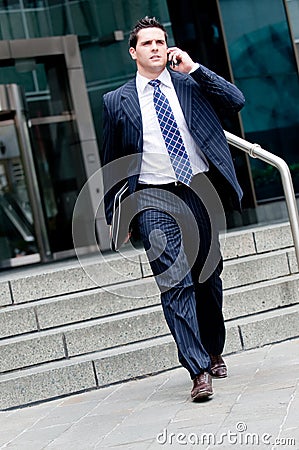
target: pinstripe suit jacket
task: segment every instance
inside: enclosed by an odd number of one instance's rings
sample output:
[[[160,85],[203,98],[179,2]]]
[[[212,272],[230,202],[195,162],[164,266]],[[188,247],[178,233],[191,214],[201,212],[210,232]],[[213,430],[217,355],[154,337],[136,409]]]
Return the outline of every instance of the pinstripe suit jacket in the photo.
[[[191,135],[212,166],[220,176],[226,179],[233,192],[239,206],[242,195],[242,191],[236,177],[232,159],[228,146],[218,115],[238,112],[244,105],[244,96],[235,86],[200,64],[198,69],[191,74],[183,74],[178,72],[170,71],[173,84],[175,89]],[[135,77],[119,88],[104,95],[103,128],[103,148],[101,158],[103,166],[124,156],[133,155],[124,163],[104,171],[105,201],[105,210],[107,223],[111,224],[113,202],[115,193],[123,182],[115,184],[115,180],[128,179],[130,193],[134,192],[137,185],[143,149],[142,123],[141,112],[139,104]]]

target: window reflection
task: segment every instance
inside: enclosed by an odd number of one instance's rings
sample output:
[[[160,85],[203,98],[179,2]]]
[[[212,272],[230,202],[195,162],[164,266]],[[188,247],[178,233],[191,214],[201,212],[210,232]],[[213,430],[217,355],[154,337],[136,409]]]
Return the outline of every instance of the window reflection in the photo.
[[[270,151],[280,156],[286,160],[292,172],[296,190],[299,192],[298,175],[298,161],[297,157],[299,118],[299,82],[293,47],[283,1],[253,0],[249,2],[245,0],[221,0],[220,4],[227,38],[230,57],[236,83],[244,93],[246,98],[246,106],[241,112],[246,138],[253,142],[257,142]],[[279,175],[274,173],[276,169],[270,168],[260,161],[251,160],[253,177],[258,201],[282,196],[283,192],[280,181]]]

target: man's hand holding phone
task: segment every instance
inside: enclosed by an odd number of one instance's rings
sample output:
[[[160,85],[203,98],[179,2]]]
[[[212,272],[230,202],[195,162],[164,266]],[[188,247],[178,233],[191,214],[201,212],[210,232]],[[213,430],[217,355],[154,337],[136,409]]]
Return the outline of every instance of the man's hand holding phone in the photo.
[[[185,73],[189,73],[192,68],[193,68],[195,64],[194,62],[188,54],[188,53],[176,47],[172,47],[168,48],[168,61],[170,62],[170,66],[172,70],[181,72]]]

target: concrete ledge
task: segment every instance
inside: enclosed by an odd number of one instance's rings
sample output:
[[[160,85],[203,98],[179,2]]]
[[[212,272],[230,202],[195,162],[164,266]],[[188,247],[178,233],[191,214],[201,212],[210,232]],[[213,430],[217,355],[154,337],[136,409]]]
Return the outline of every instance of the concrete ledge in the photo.
[[[4,308],[0,312],[0,339],[11,336],[37,331],[38,327],[33,306],[28,308],[14,309],[6,310],[8,309]]]
[[[258,313],[299,303],[299,279],[298,275],[293,275],[258,283],[247,286],[235,288],[224,291],[224,306],[223,308],[224,316],[226,320]]]
[[[144,253],[140,255],[140,260],[142,272],[143,277],[149,277],[153,276],[153,274],[145,252]]]
[[[84,269],[75,261],[34,269],[23,269],[14,273],[11,280],[6,272],[0,284],[0,343],[0,371],[6,372],[0,378],[0,396],[1,408],[8,408],[66,395],[170,369],[178,366],[176,347],[167,327],[161,308],[158,290],[145,254],[125,251],[123,255],[108,255],[100,263],[97,258],[85,258]],[[299,336],[299,282],[298,269],[288,223],[265,228],[255,228],[227,234],[226,245],[224,251],[225,262],[223,275],[225,303],[224,310],[227,332],[225,354],[238,352]]]
[[[220,242],[224,261],[225,260],[233,259],[256,254],[256,249],[255,245],[253,232],[249,231],[240,231],[238,232],[229,232],[224,235],[220,237]]]
[[[21,340],[10,339],[8,343],[6,339],[0,346],[0,373],[6,372],[51,361],[65,358],[65,353],[63,344],[62,335],[51,335],[33,338],[28,338]]]
[[[45,364],[41,366],[0,376],[0,388],[1,410],[66,395],[85,390],[120,382],[178,367],[177,352],[172,336],[167,336],[128,345],[87,355]],[[299,305],[277,310],[229,322],[227,326],[227,338],[225,350],[225,354],[233,353],[260,346],[297,337],[298,333]]]
[[[136,309],[140,310],[145,307],[160,305],[160,296],[154,279],[147,279],[129,283],[101,289],[62,296],[51,299],[36,301],[27,305],[23,304],[15,305],[0,309],[0,339],[20,335],[26,333],[39,331],[75,323],[83,322]]]
[[[262,253],[294,246],[290,225],[286,223],[282,224],[264,227],[254,231],[254,237],[256,245],[257,253]]]
[[[299,304],[291,307],[265,313],[258,316],[251,317],[244,319],[244,321],[239,323],[244,349],[246,350],[281,341],[299,336],[299,330],[298,326],[299,320]]]
[[[35,309],[37,316],[40,328],[45,329],[97,318],[118,313],[160,304],[160,299],[159,292],[154,279],[148,279],[146,280],[138,280],[130,282],[128,285],[124,284],[116,286],[98,289],[94,291],[75,294],[65,297],[65,296],[55,299],[38,302]]]
[[[25,336],[21,336],[3,340],[0,346],[1,372],[11,371],[30,366],[43,364],[47,362],[90,353],[136,342],[168,335],[169,331],[162,313],[161,305],[157,305],[131,311],[82,323],[62,326],[61,328],[38,332]],[[225,303],[224,314],[227,321],[227,341],[226,352],[235,352],[242,349],[238,328],[234,328],[236,321],[231,319],[238,317],[245,317],[247,321],[253,316],[252,322],[263,321],[268,310],[280,308],[298,303],[299,279],[297,275],[294,275],[241,288],[235,288],[225,292]],[[20,313],[24,309],[25,315],[32,312],[32,308],[28,310],[22,305],[15,311],[3,311],[2,318],[4,324],[6,316],[12,322],[16,312]],[[29,314],[32,325],[35,317]],[[22,314],[18,320],[22,324]],[[26,326],[25,320],[22,325]],[[244,323],[241,319],[242,327]]]
[[[12,300],[9,287],[9,283],[7,282],[0,282],[0,307],[12,304]]]
[[[84,323],[74,325],[66,326],[57,330],[45,331],[24,336],[20,336],[7,339],[3,339],[0,345],[0,373],[2,373],[57,360],[91,353],[136,342],[168,335],[169,331],[160,305],[141,310],[142,312],[136,311],[120,314],[116,316],[94,320],[86,324]]]
[[[50,272],[12,279],[11,284],[13,299],[14,303],[21,303],[39,299],[52,297],[60,295],[92,289],[104,286],[141,278],[142,276],[140,261],[138,256],[123,259],[119,257],[114,258],[110,256],[104,262],[101,258],[101,263],[97,264],[86,264],[84,267],[64,269]]]
[[[171,337],[167,337],[156,342],[147,342],[137,346],[131,346],[130,350],[124,351],[112,352],[106,356],[94,361],[97,377],[100,385],[105,385],[134,378],[169,369],[179,366],[176,347]]]
[[[92,362],[88,361],[62,367],[58,367],[52,366],[39,371],[33,370],[29,371],[25,371],[12,378],[0,378],[0,397],[1,401],[0,408],[2,410],[54,398],[96,388],[97,387]]]
[[[259,255],[251,256],[243,258],[238,263],[234,260],[226,262],[224,265],[223,276],[222,275],[224,289],[247,285],[261,281],[269,280],[288,275],[290,274],[290,272],[287,255],[285,251],[278,251],[265,254],[263,256]]]
[[[68,325],[77,324],[84,327],[89,325],[93,326],[95,320],[105,317],[136,310],[142,313],[149,307],[160,306],[160,298],[157,286],[153,278],[148,278],[104,289],[97,289],[93,291],[82,292],[52,299],[36,301],[27,305],[21,304],[0,309],[0,338],[6,338],[40,330],[51,330],[56,333],[61,331],[68,330]],[[299,302],[299,274],[295,274],[249,285],[224,290],[224,315],[226,320],[253,314],[280,307],[288,306]],[[63,327],[59,330],[54,329],[58,327]]]
[[[160,306],[143,313],[137,312],[125,314],[121,317],[108,320],[99,320],[97,324],[93,325],[78,327],[72,331],[65,332],[65,341],[69,357],[80,355],[110,348],[165,335],[169,334],[169,330],[164,319],[161,306]]]
[[[242,350],[242,342],[241,342],[239,329],[237,324],[230,324],[226,325],[226,339],[224,351],[224,354],[229,354],[238,352]]]
[[[290,265],[290,269],[291,273],[298,273],[299,271],[297,259],[295,254],[295,250],[291,250],[287,252],[289,264]]]
[[[12,299],[7,282],[1,282],[0,287],[1,298],[0,306],[10,305],[12,301],[16,304],[79,292],[96,289],[100,287],[109,286],[126,281],[138,280],[153,276],[145,254],[142,250],[136,253],[130,250],[120,255],[110,254],[84,259],[82,268],[77,261],[67,263],[65,268],[54,264],[50,270],[49,266],[41,273],[41,268],[36,268],[32,272],[23,270],[13,276],[11,282]],[[250,265],[250,258],[255,258],[264,253],[264,258],[280,253],[276,250],[281,247],[287,249],[279,252],[284,252],[293,245],[288,223],[265,228],[256,228],[235,232],[229,232],[225,237],[221,237],[222,243],[225,239],[225,245],[223,250],[226,270],[229,271],[230,264],[246,262]],[[296,273],[299,269],[293,256],[293,250],[289,250],[290,265],[292,273]],[[277,276],[282,276],[282,272],[278,271]],[[231,282],[225,287],[233,287]],[[253,282],[262,280],[254,278]],[[226,277],[230,278],[231,273]]]

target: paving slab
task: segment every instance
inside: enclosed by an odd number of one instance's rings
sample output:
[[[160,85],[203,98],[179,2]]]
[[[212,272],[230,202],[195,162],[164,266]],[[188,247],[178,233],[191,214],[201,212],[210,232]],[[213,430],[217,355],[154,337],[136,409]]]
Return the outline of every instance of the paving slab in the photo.
[[[191,381],[187,372],[182,368],[166,371],[157,375],[135,380],[25,408],[0,412],[1,427],[0,449],[33,450],[49,449],[53,450],[124,449],[148,450],[163,449],[208,449],[218,448],[231,450],[235,447],[239,450],[252,448],[278,450],[283,448],[299,450],[299,338],[227,356],[229,375],[227,379],[213,381],[215,394],[211,400],[200,403],[191,403],[190,398]]]

